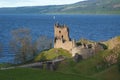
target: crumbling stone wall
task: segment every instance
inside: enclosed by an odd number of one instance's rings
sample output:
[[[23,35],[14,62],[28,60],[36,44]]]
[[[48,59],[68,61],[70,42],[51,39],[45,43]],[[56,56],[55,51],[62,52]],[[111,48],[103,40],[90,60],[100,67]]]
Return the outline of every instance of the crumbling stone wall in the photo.
[[[85,59],[89,57],[92,56],[102,50],[103,50],[103,48],[100,44],[96,43],[86,44],[88,43],[84,44],[83,44],[79,46],[74,47],[71,52],[73,57],[74,56],[75,56],[76,53],[82,56],[84,60]]]
[[[72,49],[75,45],[74,41],[71,41],[71,40],[69,36],[69,30],[67,26],[65,25],[63,25],[55,24],[54,29],[54,48],[60,48],[67,49],[65,50],[71,51]]]
[[[78,46],[75,42],[75,41],[70,39],[69,34],[69,30],[67,26],[65,25],[63,25],[55,24],[54,29],[54,48],[62,48],[68,50],[70,53],[71,51],[72,56],[75,56],[76,53],[81,55],[83,58],[83,59],[87,58],[100,51],[101,50],[103,50],[103,47],[99,44],[94,42],[93,44],[93,42],[81,43],[82,44]]]

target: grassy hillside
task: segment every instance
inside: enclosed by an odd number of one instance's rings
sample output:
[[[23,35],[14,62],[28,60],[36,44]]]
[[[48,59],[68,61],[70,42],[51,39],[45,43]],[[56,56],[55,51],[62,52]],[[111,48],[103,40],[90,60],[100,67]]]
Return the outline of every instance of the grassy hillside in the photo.
[[[88,1],[80,2],[76,3],[70,6],[67,6],[72,8],[68,8],[64,11],[66,12],[81,13],[96,14],[120,14],[120,0],[86,0]]]
[[[38,69],[24,68],[20,68],[8,70],[0,70],[0,80],[119,80],[120,78],[119,74],[120,76],[120,74],[117,69],[117,68],[116,64],[115,66],[113,66],[101,72],[97,73],[94,75],[88,76],[81,74],[76,74],[72,73],[71,75],[71,73],[57,72],[47,71]]]
[[[118,40],[117,44],[111,49],[107,49],[98,53],[91,57],[87,59],[83,60],[79,61],[81,62],[75,62],[72,57],[71,59],[71,54],[67,51],[63,49],[49,49],[51,50],[41,52],[40,54],[36,56],[35,61],[46,60],[51,60],[57,58],[57,57],[62,55],[67,58],[59,64],[57,70],[55,71],[44,70],[46,69],[44,67],[43,70],[39,69],[27,68],[18,68],[7,70],[0,70],[0,80],[120,80],[120,73],[118,65],[118,62],[114,63],[112,62],[117,60],[116,56],[114,57],[116,54],[120,55],[120,45],[118,45],[120,38],[120,37],[117,37],[110,40],[110,44],[112,40],[114,43],[115,41],[113,40]],[[0,67],[12,66],[9,64],[1,64]],[[107,55],[109,59],[108,62],[106,59]],[[109,57],[109,56],[113,56],[112,57]],[[85,41],[86,43],[86,40]]]
[[[40,61],[45,60],[51,60],[56,58],[62,55],[64,57],[68,58],[72,56],[68,51],[60,48],[61,49],[56,49],[54,48],[47,51],[44,51],[37,55],[35,59],[35,61],[39,61],[42,60]]]
[[[118,37],[112,38],[112,39],[105,42],[103,43],[107,43],[107,45],[108,49],[105,50],[100,52],[89,58],[81,61],[79,62],[78,63],[73,60],[74,59],[69,57],[71,57],[68,52],[62,49],[50,49],[52,50],[42,52],[41,54],[36,57],[36,60],[39,60],[43,58],[41,57],[45,58],[43,56],[47,57],[47,59],[52,59],[60,55],[58,55],[58,54],[63,55],[64,55],[69,58],[65,60],[60,63],[58,68],[57,71],[58,72],[66,74],[73,74],[85,76],[93,78],[100,80],[111,80],[115,79],[118,80],[120,79],[119,74],[120,76],[120,71],[119,73],[117,63],[115,64],[111,63],[113,62],[117,59],[115,57],[111,57],[111,58],[108,56],[116,56],[114,55],[119,54],[120,56],[120,45],[117,45],[120,43],[119,39],[120,39],[118,35]],[[109,48],[109,46],[112,46],[111,42],[112,43],[114,43],[114,47],[110,49]],[[85,40],[81,40],[81,42],[88,43],[86,42],[90,42],[89,41]],[[109,57],[110,60],[106,61],[106,57]],[[90,43],[91,42],[92,42],[91,40]],[[57,51],[57,54],[56,53]]]
[[[74,59],[68,59],[64,61],[62,61],[59,65],[59,69],[58,67],[57,71],[49,71],[37,69],[27,68],[19,68],[8,70],[0,70],[0,80],[114,80],[112,79],[119,80],[120,78],[120,72],[118,72],[118,67],[115,63],[115,65],[107,66],[106,63],[103,62],[103,58],[102,55],[108,51],[103,52],[105,51],[101,52],[100,53],[95,55],[95,56],[85,60],[81,61],[77,63],[72,60]]]
[[[87,76],[100,80],[115,80],[113,79],[118,80],[120,79],[120,72],[118,70],[118,66],[116,65],[111,65],[109,66],[107,62],[105,62],[103,57],[105,52],[107,54],[110,52],[108,51],[104,51],[102,52],[101,52],[90,58],[82,61],[78,63],[75,63],[72,59],[61,62],[60,66],[59,64],[59,68],[58,70],[59,72],[68,73],[72,73],[82,75]]]
[[[119,77],[120,73],[119,71],[118,73],[118,66],[115,65],[97,74],[93,75],[93,77],[98,79],[105,80],[120,80],[120,75]]]
[[[87,0],[85,1],[76,3],[67,5],[60,5],[44,6],[39,6],[27,7],[23,7],[7,8],[0,8],[0,14],[120,14],[120,0]]]
[[[20,69],[16,69],[6,70],[0,71],[0,80],[96,80],[88,77],[86,77],[82,76],[73,74],[67,74],[56,72],[47,71],[43,70],[35,69],[31,69],[21,68],[23,69],[18,68]]]
[[[77,73],[84,75],[89,75],[89,76],[97,73],[98,72],[99,72],[107,68],[103,61],[102,53],[104,52],[102,52],[90,58],[79,62],[80,63],[76,63],[72,60],[74,59],[70,59],[62,62],[59,66],[58,72],[59,71],[63,71],[67,73],[74,73],[79,74]],[[101,66],[101,67],[97,69],[97,66]]]
[[[103,42],[106,46],[107,44],[108,49],[112,49],[118,45],[119,43],[120,45],[120,36],[118,36],[116,37],[111,39],[107,41]]]

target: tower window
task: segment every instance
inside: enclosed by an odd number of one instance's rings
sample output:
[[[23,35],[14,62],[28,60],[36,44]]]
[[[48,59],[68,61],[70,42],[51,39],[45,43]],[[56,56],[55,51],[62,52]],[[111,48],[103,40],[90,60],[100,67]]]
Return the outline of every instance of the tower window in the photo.
[[[62,38],[63,40],[63,36],[62,34]]]
[[[61,31],[58,32],[61,33]]]

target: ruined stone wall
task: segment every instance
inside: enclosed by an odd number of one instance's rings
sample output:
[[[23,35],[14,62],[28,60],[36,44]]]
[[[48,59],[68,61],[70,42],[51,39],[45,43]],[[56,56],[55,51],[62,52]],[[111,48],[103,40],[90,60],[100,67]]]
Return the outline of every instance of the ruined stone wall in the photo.
[[[69,51],[73,50],[72,49],[75,45],[74,46],[74,41],[67,41],[63,43],[61,40],[57,40],[55,44],[54,42],[54,48],[61,48],[65,49]]]
[[[80,55],[82,55],[83,59],[85,59],[91,56],[92,56],[102,50],[103,50],[103,48],[100,44],[96,43],[92,43],[91,42],[91,47],[89,47],[90,44],[87,44],[79,46],[74,47],[71,52],[73,57],[74,56],[75,56],[76,53]]]
[[[72,52],[72,56],[75,56],[76,53],[82,56],[83,59],[85,59],[93,55],[94,54],[94,50],[92,49],[80,47],[75,47],[73,48],[71,54]]]
[[[75,56],[76,53],[82,56],[83,58],[84,59],[85,59],[93,55],[99,51],[103,49],[103,48],[100,44],[91,42],[90,41],[86,43],[82,43],[81,41],[81,46],[77,46],[75,42],[76,41],[71,41],[69,35],[69,31],[68,27],[67,27],[64,25],[62,26],[58,24],[55,24],[54,29],[54,48],[62,48],[67,50],[73,55],[71,56]]]
[[[70,40],[69,35],[69,30],[64,24],[63,26],[59,25],[55,25],[54,28],[54,34],[55,38],[60,39],[64,39],[62,40],[69,41]]]
[[[55,37],[54,42],[54,48],[61,48],[65,49],[69,51],[71,51],[74,46],[75,46],[75,42],[70,40],[69,35],[69,31],[68,27],[67,27],[64,25],[62,26],[58,24],[57,23],[54,27],[54,39]]]

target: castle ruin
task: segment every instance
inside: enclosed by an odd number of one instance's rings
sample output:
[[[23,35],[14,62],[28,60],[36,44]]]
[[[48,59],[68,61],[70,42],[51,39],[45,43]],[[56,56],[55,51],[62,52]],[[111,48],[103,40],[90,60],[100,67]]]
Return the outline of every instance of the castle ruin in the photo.
[[[70,51],[74,48],[72,47],[75,47],[75,43],[73,39],[72,41],[69,36],[69,30],[67,26],[66,25],[62,25],[56,24],[54,26],[54,48],[62,48],[67,50]]]
[[[87,58],[91,56],[101,50],[103,50],[103,47],[98,43],[94,42],[90,42],[88,41],[87,43],[81,42],[80,41],[81,45],[77,45],[77,43],[73,40],[70,39],[69,34],[69,28],[65,25],[55,24],[54,27],[54,48],[62,48],[69,51],[72,55],[73,56],[75,56],[75,54],[79,54],[80,55],[84,58]]]

